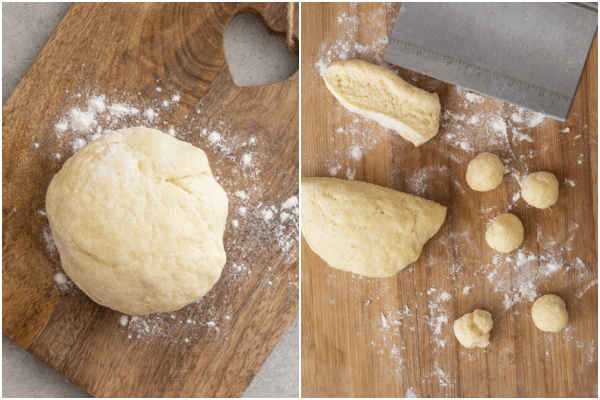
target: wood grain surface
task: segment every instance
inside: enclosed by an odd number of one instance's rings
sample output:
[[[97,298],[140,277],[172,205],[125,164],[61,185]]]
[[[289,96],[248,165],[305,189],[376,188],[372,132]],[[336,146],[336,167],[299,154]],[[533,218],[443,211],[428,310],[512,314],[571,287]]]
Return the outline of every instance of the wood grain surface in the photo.
[[[226,62],[223,46],[223,32],[234,15],[248,11],[258,14],[270,31],[285,34],[287,27],[287,3],[82,3],[71,8],[3,108],[2,156],[3,224],[3,266],[2,271],[3,333],[93,396],[140,397],[240,397],[298,313],[298,220],[291,217],[285,225],[263,219],[260,212],[266,207],[278,210],[287,199],[298,194],[298,122],[299,74],[271,86],[235,87]],[[111,114],[103,121],[109,129],[143,125],[176,132],[176,136],[206,150],[213,171],[231,199],[224,241],[228,260],[220,280],[205,298],[172,314],[126,319],[120,313],[98,305],[70,284],[58,285],[53,276],[61,270],[59,258],[48,239],[48,222],[43,213],[45,192],[51,179],[72,152],[76,133],[69,129],[59,134],[54,125],[68,118],[70,109],[84,110],[91,95],[104,95],[106,104],[128,104],[141,112],[117,121]],[[215,130],[221,134],[221,147],[212,145],[205,132]],[[148,107],[158,111],[159,119],[145,118],[143,113]],[[247,152],[253,156],[250,167],[240,161]],[[298,10],[295,6],[294,36],[298,36]],[[235,212],[242,205],[248,208],[246,217]],[[234,191],[244,191],[250,198],[234,196]]]
[[[364,181],[425,197],[448,207],[448,216],[440,231],[425,246],[419,260],[393,278],[372,279],[332,269],[302,241],[301,322],[302,397],[597,397],[598,376],[597,361],[597,237],[597,35],[595,39],[568,120],[564,123],[542,118],[500,101],[478,95],[431,78],[384,63],[381,58],[401,4],[351,3],[302,3],[301,93],[302,115],[301,158],[303,177],[327,176]],[[334,61],[354,58],[388,66],[411,84],[439,95],[442,105],[441,129],[436,137],[418,149],[398,135],[344,109],[326,89],[319,70]],[[512,212],[523,221],[526,236],[521,247],[509,255],[497,254],[486,245],[483,234],[489,221],[502,212]],[[483,150],[498,153],[508,170],[499,188],[482,194],[470,190],[464,178],[468,162]],[[528,173],[540,170],[554,172],[560,183],[559,202],[546,211],[533,208],[519,198],[520,180]],[[465,349],[455,340],[452,327],[454,320],[478,308],[492,312],[494,324],[488,348]],[[529,313],[535,297],[552,292],[565,299],[570,318],[568,329],[556,334],[537,331]]]

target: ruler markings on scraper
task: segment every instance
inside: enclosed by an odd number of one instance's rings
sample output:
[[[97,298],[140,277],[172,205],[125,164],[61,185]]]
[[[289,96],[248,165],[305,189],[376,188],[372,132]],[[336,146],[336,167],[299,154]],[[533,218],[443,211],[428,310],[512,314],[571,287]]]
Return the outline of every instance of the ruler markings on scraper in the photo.
[[[551,97],[553,102],[561,102],[565,107],[569,107],[573,100],[573,97],[557,92],[493,70],[443,54],[433,50],[405,41],[392,37],[390,37],[390,44],[395,44],[391,49],[395,51],[400,47],[418,57],[432,61],[437,61],[441,60],[447,67],[452,67],[461,68],[466,71],[471,73],[482,81],[486,79],[492,78],[498,83],[511,87],[515,86],[522,87],[526,87],[528,91],[534,90],[540,98]],[[427,74],[427,70],[423,73]]]

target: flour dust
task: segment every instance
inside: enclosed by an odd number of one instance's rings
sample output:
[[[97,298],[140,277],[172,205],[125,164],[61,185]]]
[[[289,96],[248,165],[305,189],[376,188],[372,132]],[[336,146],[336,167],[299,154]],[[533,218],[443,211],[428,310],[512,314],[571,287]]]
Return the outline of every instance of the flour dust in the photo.
[[[263,290],[272,290],[277,280],[286,279],[285,284],[298,290],[298,273],[284,278],[270,267],[254,265],[248,251],[242,251],[246,237],[258,238],[261,247],[272,250],[278,260],[288,265],[297,262],[299,207],[297,192],[276,202],[266,202],[261,199],[271,184],[263,179],[264,167],[270,163],[268,144],[259,137],[268,137],[268,132],[244,132],[233,129],[227,121],[218,120],[191,130],[172,122],[173,116],[182,112],[179,104],[182,96],[178,93],[169,93],[157,84],[155,94],[150,101],[139,94],[123,93],[96,93],[85,89],[69,96],[65,108],[53,123],[54,135],[63,150],[51,155],[61,163],[83,147],[109,131],[139,126],[160,130],[178,139],[189,142],[207,152],[215,178],[227,192],[230,202],[224,246],[229,258],[222,274],[230,283],[244,282],[254,275],[263,282],[259,285]],[[116,322],[126,338],[147,340],[157,337],[169,337],[173,342],[192,343],[207,334],[227,335],[232,323],[231,315],[219,313],[217,307],[207,305],[213,303],[213,290],[194,305],[181,312],[143,316],[120,316]],[[73,295],[78,289],[59,267],[54,272],[56,290]],[[57,252],[44,210],[39,210],[38,217],[45,219],[46,227],[42,232],[48,253],[59,266]],[[188,121],[204,111],[200,108],[183,118]],[[35,141],[33,149],[42,153],[45,148]],[[180,330],[176,327],[187,325],[196,328]],[[225,297],[224,304],[232,301]],[[189,332],[184,336],[179,332]]]
[[[403,306],[401,310],[379,310],[381,300],[396,295],[387,283],[380,283],[363,306],[365,310],[373,309],[368,325],[378,330],[377,341],[359,336],[355,340],[365,340],[376,356],[385,359],[391,379],[402,378],[411,364],[406,347],[407,334],[414,335],[420,321],[424,322],[430,339],[429,348],[435,360],[431,371],[422,377],[424,382],[432,378],[440,387],[453,388],[456,377],[435,359],[456,345],[452,325],[456,317],[452,298],[466,297],[482,284],[491,285],[495,298],[502,299],[490,309],[494,319],[511,318],[520,314],[524,304],[528,304],[544,293],[542,289],[552,280],[570,278],[577,289],[575,303],[598,283],[592,272],[594,266],[585,264],[581,259],[567,260],[564,252],[572,250],[581,233],[577,224],[572,224],[556,237],[551,237],[539,227],[537,234],[549,244],[539,255],[522,248],[508,254],[496,254],[489,263],[482,264],[475,270],[468,270],[460,257],[466,246],[480,252],[488,250],[478,248],[480,241],[472,229],[444,233],[436,238],[450,253],[458,255],[454,264],[448,267],[444,287],[431,287],[419,295],[425,297],[426,308],[418,311],[416,303]],[[402,191],[426,198],[435,192],[440,180],[449,180],[451,164],[462,163],[485,151],[497,154],[506,167],[505,176],[515,190],[508,194],[506,206],[485,207],[478,211],[483,220],[510,210],[521,201],[520,183],[529,172],[528,165],[551,148],[548,144],[534,145],[544,140],[532,135],[532,128],[549,126],[552,122],[541,114],[522,109],[459,87],[449,87],[447,95],[453,97],[452,110],[443,106],[440,118],[440,131],[435,138],[448,161],[447,165],[433,166],[403,171]],[[331,122],[332,130],[316,132],[316,138],[323,147],[337,149],[325,154],[316,154],[316,160],[324,169],[326,176],[354,180],[364,160],[377,145],[388,143],[396,134],[361,116],[352,113],[334,101]],[[358,36],[359,26],[376,20],[389,11],[391,5],[385,4],[370,14],[342,11],[334,17],[335,23],[342,28],[338,34],[329,33],[320,45],[314,64],[307,75],[313,86],[325,88],[322,78],[328,66],[337,61],[360,59],[388,68],[393,68],[382,59],[389,37],[384,33],[366,40]],[[591,363],[596,360],[596,343],[592,341],[578,341],[572,327],[567,339],[589,352]],[[576,145],[582,136],[568,127],[558,130],[563,135],[561,145]],[[435,255],[423,253],[420,260],[423,268],[440,268],[440,262]],[[450,179],[453,189],[466,199],[471,191],[461,179]],[[404,71],[403,78],[411,83],[417,82],[424,89],[421,75]],[[486,351],[470,352],[460,349],[472,362]],[[574,188],[579,182],[567,175],[564,179],[565,187]],[[350,283],[357,283],[369,279],[353,274]],[[417,397],[415,389],[409,387],[404,397]],[[319,111],[316,106],[302,111],[318,115]],[[582,152],[576,161],[580,166],[586,159]],[[467,284],[462,283],[466,273],[473,277]],[[333,284],[337,281],[333,273],[327,280]],[[331,300],[331,307],[337,307],[337,298]],[[415,269],[411,264],[407,269],[409,274]],[[496,324],[495,329],[502,329],[502,324]],[[322,96],[330,96],[324,88]],[[449,208],[449,219],[453,210]]]

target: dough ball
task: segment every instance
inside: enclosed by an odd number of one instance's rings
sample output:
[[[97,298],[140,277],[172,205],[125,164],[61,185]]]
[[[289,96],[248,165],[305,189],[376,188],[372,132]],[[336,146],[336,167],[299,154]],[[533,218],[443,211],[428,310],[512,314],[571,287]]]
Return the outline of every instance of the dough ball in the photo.
[[[469,162],[466,174],[466,180],[471,189],[481,192],[489,191],[499,186],[502,181],[505,169],[505,168],[498,156],[491,153],[483,152]]]
[[[530,205],[541,209],[545,209],[555,204],[557,201],[559,193],[558,180],[552,173],[546,172],[537,172],[529,175],[523,181],[521,189],[521,197]]]
[[[531,312],[534,323],[538,329],[548,332],[556,332],[560,331],[566,327],[568,322],[568,315],[564,301],[559,297],[552,294],[539,297],[533,304]]]
[[[491,248],[502,253],[508,253],[520,246],[524,237],[524,229],[522,224],[518,217],[510,213],[505,213],[497,216],[487,229],[485,233],[486,241]]]
[[[87,145],[66,161],[61,170],[53,177],[46,195],[46,211],[64,270],[76,285],[98,303],[127,314],[138,315],[176,310],[200,298],[209,291],[219,278],[226,260],[223,244],[223,236],[228,208],[228,199],[223,189],[213,178],[205,152],[195,147],[156,130],[145,128],[132,128],[108,133]]]
[[[418,259],[425,243],[436,234],[441,227],[446,217],[446,207],[422,198],[364,182],[350,181],[333,178],[301,178],[302,192],[302,234],[311,249],[332,267],[370,277],[390,277]]]
[[[492,315],[488,311],[476,309],[473,313],[466,314],[454,322],[454,330],[457,340],[464,346],[468,348],[481,347],[485,347],[489,345],[490,332],[493,326]]]

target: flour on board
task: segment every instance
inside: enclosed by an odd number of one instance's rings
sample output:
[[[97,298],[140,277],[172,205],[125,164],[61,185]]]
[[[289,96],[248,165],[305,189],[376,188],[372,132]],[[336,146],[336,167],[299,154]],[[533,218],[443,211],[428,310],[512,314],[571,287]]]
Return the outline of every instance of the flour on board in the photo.
[[[129,94],[90,93],[85,89],[68,99],[69,106],[57,117],[53,124],[54,133],[59,142],[66,144],[66,158],[109,131],[135,126],[145,126],[162,131],[181,140],[190,141],[191,136],[195,138],[193,144],[207,152],[214,176],[228,193],[231,209],[231,232],[245,231],[244,236],[255,238],[261,247],[272,248],[288,265],[297,262],[299,208],[297,195],[288,195],[278,204],[263,204],[260,200],[270,184],[261,179],[263,169],[270,161],[266,154],[268,143],[258,139],[264,133],[257,129],[250,134],[234,131],[226,121],[217,120],[192,132],[181,126],[174,126],[170,116],[176,111],[181,95],[156,87],[156,97],[150,101]],[[215,308],[213,290],[196,303],[193,318],[182,319],[179,312],[141,316],[121,316],[117,321],[127,338],[150,340],[155,337],[169,337],[173,342],[194,343],[207,332],[186,330],[185,337],[173,328],[178,325],[197,325],[201,323],[215,334],[225,335],[232,322],[231,317]],[[241,251],[246,241],[234,234],[226,236],[225,244],[228,260],[223,273],[232,282],[247,280],[258,266],[252,265],[245,251]],[[59,259],[49,226],[41,232],[48,252],[57,266],[54,276],[56,287],[64,292],[73,293],[78,289],[58,267]],[[271,270],[269,266],[260,276],[265,281],[264,288],[273,288],[276,280],[287,279],[286,284],[297,290],[299,277],[296,273],[286,277],[270,274]],[[202,115],[202,109],[198,110],[184,119]],[[230,299],[223,299],[222,305],[225,310]],[[42,150],[41,146],[36,141],[33,150]],[[64,157],[59,153],[52,153],[57,160]],[[39,209],[38,216],[46,218],[45,212]]]
[[[372,309],[371,326],[378,329],[379,341],[360,337],[376,349],[373,354],[386,360],[390,373],[396,377],[398,362],[405,350],[401,342],[408,332],[416,334],[414,320],[426,321],[434,362],[432,370],[424,378],[424,382],[433,377],[441,387],[454,387],[453,378],[435,357],[451,345],[457,345],[452,332],[452,320],[456,317],[451,298],[454,293],[463,298],[481,290],[481,285],[490,286],[501,302],[489,305],[493,315],[502,318],[519,315],[520,310],[542,293],[547,284],[558,276],[569,274],[575,279],[566,279],[576,288],[575,301],[586,300],[585,293],[597,284],[588,266],[579,258],[567,262],[564,251],[573,251],[580,227],[570,223],[561,234],[551,237],[541,228],[536,228],[535,237],[526,240],[539,241],[541,250],[538,255],[521,248],[511,253],[493,255],[492,260],[476,269],[466,269],[461,260],[482,252],[477,232],[470,229],[442,232],[437,239],[453,255],[454,261],[444,272],[449,286],[428,288],[425,309],[418,312],[415,305],[402,305],[400,310],[380,310],[380,299],[390,295],[387,285],[379,283],[378,292],[371,294],[363,307]],[[493,152],[500,157],[506,169],[504,179],[511,185],[504,204],[485,207],[480,212],[490,216],[508,211],[521,202],[520,182],[530,172],[529,167],[550,147],[541,145],[545,139],[543,129],[534,133],[533,128],[551,123],[545,116],[451,85],[447,94],[453,98],[453,109],[443,106],[440,121],[440,132],[435,139],[448,162],[443,166],[426,165],[417,169],[403,168],[396,179],[397,189],[426,198],[434,193],[440,182],[449,181],[450,188],[464,200],[473,194],[453,173],[462,167],[465,161],[484,151]],[[323,175],[352,180],[359,179],[363,159],[378,156],[373,150],[395,138],[395,133],[347,110],[336,102],[332,102],[331,130],[316,132],[317,145],[338,149],[317,156],[316,160],[323,168]],[[342,11],[333,17],[339,32],[330,34],[321,43],[307,79],[315,80],[315,85],[324,89],[322,75],[333,62],[351,59],[360,59],[385,67],[392,67],[382,60],[388,38],[383,32],[378,38],[372,33],[364,43],[358,31],[373,15],[387,12],[386,4],[370,14]],[[436,255],[424,252],[419,261],[421,268],[442,268]],[[581,134],[568,127],[557,130],[572,142],[581,138]],[[584,348],[594,354],[596,343],[582,342]],[[577,183],[568,175],[564,180],[567,190]],[[580,166],[588,160],[583,153],[574,162]],[[472,362],[484,352],[480,351],[466,355]],[[404,397],[416,397],[415,389],[409,388]],[[412,82],[419,87],[422,77],[415,75]],[[447,219],[457,217],[449,206]],[[366,278],[352,275],[351,281],[361,281]],[[321,96],[330,96],[326,89]],[[465,282],[465,275],[474,280]],[[569,341],[579,344],[573,336]],[[332,307],[336,305],[336,299],[331,300]]]

